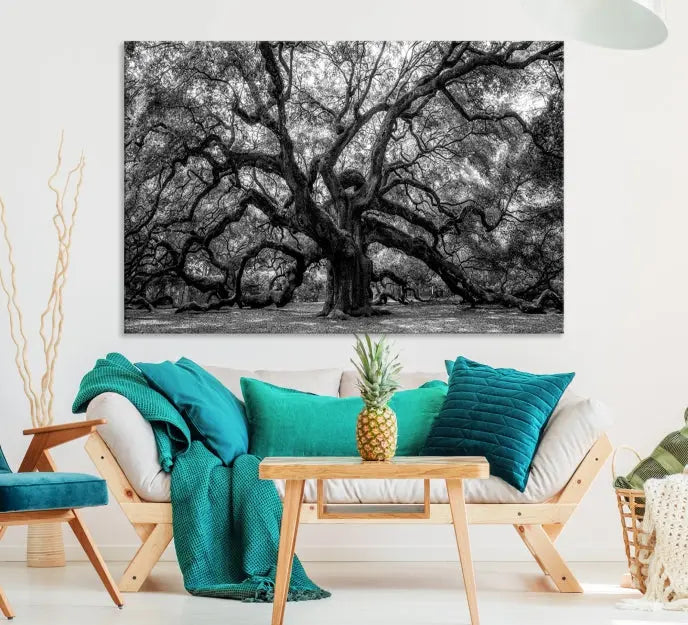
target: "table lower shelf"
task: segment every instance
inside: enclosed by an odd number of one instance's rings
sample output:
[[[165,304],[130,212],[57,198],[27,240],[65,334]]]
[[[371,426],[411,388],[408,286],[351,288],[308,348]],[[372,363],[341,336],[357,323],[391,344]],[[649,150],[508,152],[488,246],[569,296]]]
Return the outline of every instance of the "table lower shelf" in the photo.
[[[325,480],[319,479],[317,483],[317,517],[322,520],[333,519],[372,520],[397,519],[429,519],[431,511],[430,504],[430,480],[424,480],[424,500],[422,504],[328,504],[325,500],[325,489],[324,484]]]
[[[428,519],[430,516],[430,511],[426,508],[424,504],[325,504],[318,512],[318,519],[416,519]]]

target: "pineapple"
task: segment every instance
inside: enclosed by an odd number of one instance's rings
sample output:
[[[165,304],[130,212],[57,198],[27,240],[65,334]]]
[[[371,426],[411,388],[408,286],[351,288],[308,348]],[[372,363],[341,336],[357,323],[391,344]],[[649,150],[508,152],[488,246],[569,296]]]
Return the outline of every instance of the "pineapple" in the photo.
[[[357,335],[355,349],[359,362],[352,361],[359,375],[358,387],[364,402],[364,409],[358,414],[356,430],[357,447],[360,455],[364,460],[377,461],[389,460],[395,455],[397,443],[397,424],[396,415],[387,404],[394,392],[399,388],[398,375],[402,369],[397,356],[392,354],[389,346],[384,337],[374,343],[367,334],[363,340]]]

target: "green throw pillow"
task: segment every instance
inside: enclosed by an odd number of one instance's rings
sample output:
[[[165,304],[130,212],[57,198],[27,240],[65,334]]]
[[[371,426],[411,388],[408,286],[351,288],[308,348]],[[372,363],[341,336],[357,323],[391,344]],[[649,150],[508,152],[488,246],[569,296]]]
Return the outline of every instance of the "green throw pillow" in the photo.
[[[250,442],[249,453],[262,457],[275,456],[299,457],[308,456],[358,456],[355,434],[357,416],[364,406],[360,397],[341,398],[329,396],[321,396],[276,386],[250,378],[241,378],[241,384],[250,430]],[[443,403],[447,388],[431,387],[396,392],[389,403],[397,415],[398,427],[398,440],[397,455],[404,456],[419,455],[431,426]]]
[[[618,476],[614,483],[614,487],[643,490],[645,481],[652,478],[662,478],[671,474],[681,473],[688,464],[688,409],[686,409],[684,416],[686,424],[681,430],[668,434],[653,451],[650,456],[640,461],[627,476]]]
[[[248,431],[243,404],[216,378],[190,359],[182,358],[175,363],[168,361],[160,363],[136,363],[151,386],[167,398],[182,415],[196,436],[204,443],[206,447],[222,460],[228,467],[236,457],[247,452],[248,446]]]

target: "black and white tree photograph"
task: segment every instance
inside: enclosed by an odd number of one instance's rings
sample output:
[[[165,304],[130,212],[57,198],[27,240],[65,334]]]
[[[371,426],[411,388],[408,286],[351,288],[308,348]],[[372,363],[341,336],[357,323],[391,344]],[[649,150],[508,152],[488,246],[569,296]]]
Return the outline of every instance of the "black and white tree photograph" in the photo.
[[[562,42],[436,41],[199,41],[195,42],[126,42],[124,64],[124,330],[129,333],[563,333],[564,285],[564,46]]]

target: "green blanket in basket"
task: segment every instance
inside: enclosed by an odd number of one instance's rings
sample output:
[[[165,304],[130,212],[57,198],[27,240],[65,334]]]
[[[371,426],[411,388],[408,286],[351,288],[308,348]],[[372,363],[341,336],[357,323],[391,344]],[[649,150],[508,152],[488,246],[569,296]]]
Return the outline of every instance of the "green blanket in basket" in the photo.
[[[649,479],[660,479],[672,474],[682,473],[684,469],[688,464],[688,408],[684,414],[685,426],[680,430],[668,434],[653,451],[650,456],[640,461],[627,476],[619,476],[615,478],[614,487],[621,488],[643,490],[645,481]]]
[[[104,392],[115,392],[128,398],[152,425],[163,469],[171,474],[171,493],[175,546],[186,589],[191,594],[269,603],[273,599],[282,505],[273,483],[258,478],[258,458],[251,455],[240,455],[231,467],[227,467],[198,440],[193,440],[188,426],[181,415],[168,400],[148,385],[142,373],[122,355],[112,352],[104,359],[99,359],[94,368],[84,376],[73,405],[73,412],[84,412],[90,400]],[[294,557],[288,600],[308,600],[328,597],[330,593],[316,586],[307,576],[299,560]]]

